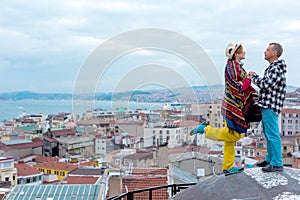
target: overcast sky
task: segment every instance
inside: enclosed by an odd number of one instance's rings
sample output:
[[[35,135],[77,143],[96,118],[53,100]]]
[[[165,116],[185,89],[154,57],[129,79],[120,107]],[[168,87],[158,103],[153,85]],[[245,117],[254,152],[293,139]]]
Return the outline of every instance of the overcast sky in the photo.
[[[246,53],[245,67],[247,71],[255,71],[262,75],[268,64],[264,59],[263,53],[269,43],[275,41],[281,43],[285,49],[282,57],[288,65],[287,82],[289,86],[300,86],[299,70],[300,40],[300,1],[290,0],[277,0],[269,1],[253,0],[201,1],[191,0],[185,1],[163,0],[157,1],[135,0],[121,1],[103,0],[37,1],[29,0],[25,1],[7,0],[0,0],[0,92],[22,91],[26,90],[36,92],[73,92],[77,78],[82,72],[83,67],[94,51],[102,44],[113,39],[119,35],[131,31],[147,28],[152,28],[173,31],[193,41],[203,49],[214,65],[218,72],[215,76],[223,77],[223,71],[226,60],[224,52],[228,43],[243,43]],[[130,86],[139,89],[153,86],[166,87],[173,87],[154,79],[151,86],[149,79],[144,83],[136,80],[148,76],[155,76],[155,74],[148,73],[143,74],[140,66],[155,64],[151,70],[156,70],[158,66],[164,66],[160,72],[167,81],[174,82],[173,71],[182,76],[177,86],[184,86],[183,82],[189,85],[202,85],[208,82],[205,73],[196,74],[189,62],[176,54],[164,50],[160,51],[158,45],[151,49],[141,48],[116,58],[109,66],[105,66],[105,72],[98,77],[96,89],[100,92],[111,92],[124,83],[119,81],[137,81],[140,85]],[[140,34],[135,40],[148,40]],[[174,46],[183,44],[174,41]]]

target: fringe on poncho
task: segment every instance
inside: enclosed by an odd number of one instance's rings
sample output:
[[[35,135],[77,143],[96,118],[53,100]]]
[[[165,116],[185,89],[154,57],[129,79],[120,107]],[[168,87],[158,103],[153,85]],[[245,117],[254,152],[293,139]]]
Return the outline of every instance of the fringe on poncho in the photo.
[[[249,127],[249,123],[245,121],[244,113],[247,113],[250,107],[258,98],[258,94],[256,90],[252,87],[250,82],[249,87],[244,91],[242,91],[243,80],[244,81],[248,75],[242,65],[232,60],[228,60],[225,69],[225,90],[224,97],[222,103],[221,112],[223,116],[226,121],[228,127],[240,133],[245,133]]]

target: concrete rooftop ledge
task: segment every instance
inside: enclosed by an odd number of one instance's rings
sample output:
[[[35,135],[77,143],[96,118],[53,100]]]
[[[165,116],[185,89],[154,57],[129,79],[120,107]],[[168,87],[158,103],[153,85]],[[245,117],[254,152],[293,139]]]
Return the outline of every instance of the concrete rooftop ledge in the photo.
[[[187,189],[177,194],[173,199],[176,200],[196,200],[200,199],[207,200],[207,199],[238,200],[244,199],[251,200],[300,200],[300,170],[287,167],[285,167],[283,172],[264,173],[260,168],[254,168],[246,169],[241,173],[227,176],[219,175],[213,177]]]

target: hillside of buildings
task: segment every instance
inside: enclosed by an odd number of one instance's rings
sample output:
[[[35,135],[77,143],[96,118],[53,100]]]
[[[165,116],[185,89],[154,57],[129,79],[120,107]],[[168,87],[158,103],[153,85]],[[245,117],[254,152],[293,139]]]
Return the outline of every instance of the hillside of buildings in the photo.
[[[0,134],[1,138],[0,149],[0,194],[5,195],[7,199],[42,199],[58,197],[63,199],[65,195],[74,196],[78,195],[83,199],[88,198],[92,193],[94,199],[103,199],[140,189],[167,185],[194,184],[216,176],[222,176],[223,148],[223,143],[212,141],[198,135],[190,135],[191,131],[203,120],[209,120],[211,125],[217,127],[224,127],[220,110],[222,105],[220,101],[201,103],[184,103],[171,105],[167,104],[160,109],[150,110],[131,110],[127,109],[107,110],[95,109],[87,111],[76,121],[72,113],[42,114],[25,115],[8,121],[0,122]],[[300,115],[299,102],[292,98],[288,98],[279,119],[279,124],[282,141],[282,147],[284,166],[287,168],[300,169]],[[236,155],[235,164],[246,168],[252,168],[256,162],[263,160],[267,150],[261,123],[252,123],[244,138],[237,142],[235,146]],[[156,199],[169,199],[176,194],[167,189],[156,191]]]
[[[224,90],[224,85],[216,85],[208,87],[202,86],[194,86],[190,88],[176,88],[172,90],[164,89],[148,90],[130,91],[114,93],[109,92],[103,93],[96,93],[95,98],[97,100],[107,100],[107,101],[115,99],[120,100],[125,99],[129,99],[133,101],[144,102],[171,102],[178,101],[179,99],[183,102],[189,102],[194,101],[197,97],[197,101],[202,101],[204,102],[208,100],[204,97],[208,95],[207,94],[216,99],[221,98]],[[17,91],[19,92],[14,92],[0,93],[0,100],[22,100],[26,99],[45,100],[61,100],[72,99],[73,95],[70,93],[39,93],[28,91]],[[290,97],[297,97],[299,90],[297,87],[289,86],[288,91]],[[190,92],[191,89],[193,92],[192,96],[195,96],[195,99],[187,99],[186,97]]]

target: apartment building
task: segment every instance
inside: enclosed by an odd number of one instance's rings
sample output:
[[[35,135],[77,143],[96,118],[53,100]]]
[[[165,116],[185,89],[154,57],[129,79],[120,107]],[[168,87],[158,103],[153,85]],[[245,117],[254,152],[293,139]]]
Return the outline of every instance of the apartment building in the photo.
[[[64,162],[58,162],[50,161],[48,162],[43,162],[38,164],[34,166],[33,167],[38,170],[42,172],[43,172],[43,180],[49,182],[55,181],[58,180],[62,180],[66,177],[69,172],[77,168],[78,166],[78,165],[70,163]]]
[[[92,156],[94,155],[94,138],[93,138],[89,136],[68,136],[66,137],[54,138],[58,141],[59,145],[58,149],[59,155],[60,156],[64,156],[69,152],[79,153],[83,155]]]
[[[183,145],[184,141],[186,143],[184,135],[183,128],[177,126],[173,124],[170,124],[166,126],[152,127],[145,127],[144,130],[144,138],[143,136],[144,147],[157,146],[167,142],[169,148],[172,148]]]
[[[209,120],[210,124],[215,127],[224,127],[223,116],[222,118],[221,111],[221,102],[217,102],[215,103],[211,103],[191,104],[191,110],[190,115],[193,116],[201,116],[199,117],[203,120]]]
[[[0,181],[10,182],[11,186],[15,186],[17,183],[17,170],[14,166],[14,158],[10,157],[0,157]]]
[[[282,110],[281,119],[281,126],[282,132],[281,130],[282,136],[292,136],[299,132],[300,132],[300,109],[292,108],[285,108]]]
[[[15,140],[4,142],[0,145],[0,155],[4,156],[8,156],[18,160],[24,157],[29,156],[33,154],[40,155],[42,155],[43,141],[41,138],[36,138],[32,140]]]
[[[42,177],[43,173],[36,169],[25,163],[18,163],[14,165],[17,170],[17,184],[25,185],[41,185],[42,183]]]
[[[112,138],[112,136],[105,136],[97,135],[95,138],[95,155],[101,157],[105,157],[107,153],[112,152],[115,148],[114,149],[114,144]]]

